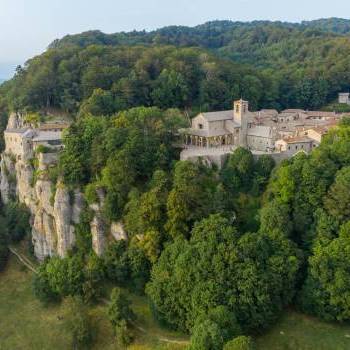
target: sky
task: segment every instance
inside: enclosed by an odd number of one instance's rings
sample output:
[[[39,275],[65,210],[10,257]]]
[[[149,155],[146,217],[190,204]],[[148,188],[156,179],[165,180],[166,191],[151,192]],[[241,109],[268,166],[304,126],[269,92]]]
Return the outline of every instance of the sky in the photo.
[[[223,19],[246,21],[264,19],[289,21],[296,22],[321,18],[335,17],[350,18],[350,0],[335,0],[331,1],[321,0],[179,0],[33,0],[0,0],[0,78],[10,78],[17,64],[22,64],[28,59],[44,51],[49,44],[56,38],[60,38],[67,34],[73,34],[89,30],[98,29],[108,33],[135,30],[151,30],[170,25],[185,25],[192,26],[212,20]]]

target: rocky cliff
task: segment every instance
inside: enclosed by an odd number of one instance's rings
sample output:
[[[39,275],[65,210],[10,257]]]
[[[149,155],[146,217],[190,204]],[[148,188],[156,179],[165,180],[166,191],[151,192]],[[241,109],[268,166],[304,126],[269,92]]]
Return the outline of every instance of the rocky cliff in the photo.
[[[48,256],[58,255],[63,258],[75,243],[74,225],[79,223],[80,215],[85,206],[84,197],[78,189],[71,191],[59,180],[55,180],[50,177],[51,172],[57,164],[58,153],[36,153],[29,151],[19,156],[6,151],[1,154],[0,169],[0,192],[2,201],[6,204],[10,200],[16,198],[27,206],[31,213],[32,239],[36,257],[41,260]],[[93,218],[91,223],[92,243],[93,248],[98,255],[102,255],[110,238],[119,239],[127,239],[121,223],[114,223],[110,226],[105,223],[101,214],[101,208],[103,197],[99,202],[89,207],[93,213]],[[14,132],[24,126],[20,116],[13,114],[9,119],[7,130]]]

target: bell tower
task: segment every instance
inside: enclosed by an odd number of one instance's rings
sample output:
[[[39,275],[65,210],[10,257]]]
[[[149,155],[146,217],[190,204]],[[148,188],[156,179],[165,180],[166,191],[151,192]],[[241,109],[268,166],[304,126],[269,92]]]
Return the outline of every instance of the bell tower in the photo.
[[[242,99],[239,100],[235,101],[234,102],[234,121],[239,124],[242,124],[244,117],[248,112],[249,105],[248,101],[246,101]]]
[[[249,107],[249,102],[242,99],[241,99],[237,101],[234,101],[234,105],[233,116],[234,122],[240,125],[239,138],[239,145],[243,147],[247,147],[247,135],[248,123]]]

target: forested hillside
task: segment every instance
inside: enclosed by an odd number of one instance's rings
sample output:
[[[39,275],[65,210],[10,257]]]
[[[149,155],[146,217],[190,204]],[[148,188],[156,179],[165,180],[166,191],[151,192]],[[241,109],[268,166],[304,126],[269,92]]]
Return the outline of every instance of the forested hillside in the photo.
[[[191,110],[212,110],[229,108],[232,100],[241,96],[249,100],[252,108],[278,108],[297,107],[311,109],[320,108],[335,99],[339,91],[347,91],[350,87],[350,49],[349,20],[329,19],[296,24],[276,22],[255,22],[247,23],[224,21],[210,22],[193,28],[183,27],[166,27],[153,32],[138,32],[106,34],[96,31],[66,37],[51,44],[47,52],[28,61],[24,67],[19,67],[15,78],[0,87],[0,110],[9,106],[13,109],[42,110],[46,108],[58,108],[74,114],[81,108],[104,114],[110,114],[135,106],[157,106],[161,108],[176,107]]]

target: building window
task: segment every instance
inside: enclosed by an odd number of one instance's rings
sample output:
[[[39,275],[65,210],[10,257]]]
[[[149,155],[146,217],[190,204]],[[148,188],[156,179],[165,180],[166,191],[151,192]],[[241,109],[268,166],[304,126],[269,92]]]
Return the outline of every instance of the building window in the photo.
[[[199,129],[203,129],[203,124],[198,124]]]
[[[290,150],[290,146],[288,146],[288,150]]]

